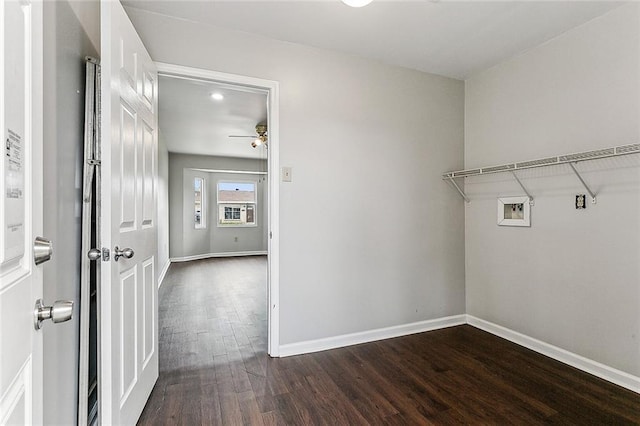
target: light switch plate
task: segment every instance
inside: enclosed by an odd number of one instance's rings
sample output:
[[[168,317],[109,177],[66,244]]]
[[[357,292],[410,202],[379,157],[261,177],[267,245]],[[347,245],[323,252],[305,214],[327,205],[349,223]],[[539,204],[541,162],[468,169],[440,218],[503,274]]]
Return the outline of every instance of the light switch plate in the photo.
[[[290,167],[282,167],[281,170],[282,182],[291,182],[292,180],[292,168]]]

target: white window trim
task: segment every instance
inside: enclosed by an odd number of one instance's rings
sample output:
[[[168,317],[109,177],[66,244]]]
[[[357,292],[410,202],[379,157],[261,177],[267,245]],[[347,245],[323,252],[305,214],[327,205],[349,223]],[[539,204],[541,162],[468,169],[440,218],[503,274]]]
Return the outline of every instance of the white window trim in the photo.
[[[217,217],[217,227],[222,228],[238,228],[257,227],[258,225],[257,219],[258,203],[258,182],[254,180],[232,180],[227,179],[223,180],[216,181],[216,196],[218,208]],[[252,184],[254,188],[254,198],[253,202],[245,201],[219,201],[219,184],[229,183]],[[233,222],[229,223],[221,223],[221,206],[225,205],[254,205],[254,222],[250,223]]]
[[[207,227],[206,219],[207,215],[207,210],[206,199],[207,201],[206,192],[206,179],[203,177],[197,176],[193,178],[194,206],[194,229],[206,229]],[[201,205],[200,214],[201,212],[200,220],[200,224],[195,222],[195,183],[196,179],[200,179],[202,183],[201,184],[201,200],[200,207]]]

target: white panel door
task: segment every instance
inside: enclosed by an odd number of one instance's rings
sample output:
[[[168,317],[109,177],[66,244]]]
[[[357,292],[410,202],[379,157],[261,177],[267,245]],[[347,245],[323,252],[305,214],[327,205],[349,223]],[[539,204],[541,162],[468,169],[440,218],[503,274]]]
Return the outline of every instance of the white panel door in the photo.
[[[157,286],[155,281],[157,264],[157,233],[156,192],[157,170],[157,74],[155,66],[120,3],[113,0],[101,1],[101,48],[102,178],[102,226],[101,245],[111,251],[111,260],[102,263],[100,291],[100,369],[101,391],[100,408],[102,424],[136,424],[158,376]],[[127,249],[133,250],[133,257],[127,258]],[[119,258],[116,247],[126,254]]]
[[[34,327],[34,308],[36,300],[42,297],[42,266],[34,265],[32,245],[35,236],[42,235],[43,224],[42,171],[42,4],[38,2],[8,0],[0,2],[0,73],[2,84],[0,91],[0,125],[3,151],[0,163],[0,385],[0,425],[42,424],[42,387],[43,383],[42,358],[42,330],[36,331]]]

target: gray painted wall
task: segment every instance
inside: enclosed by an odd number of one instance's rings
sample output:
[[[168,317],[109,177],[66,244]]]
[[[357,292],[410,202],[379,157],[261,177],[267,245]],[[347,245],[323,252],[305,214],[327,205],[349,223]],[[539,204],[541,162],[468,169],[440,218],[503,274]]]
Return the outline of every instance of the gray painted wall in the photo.
[[[577,165],[598,194],[598,202],[584,210],[574,209],[575,195],[586,192],[567,166],[523,171],[520,176],[536,200],[531,214],[532,228],[504,228],[496,226],[496,196],[523,195],[515,180],[506,175],[468,179],[465,186],[472,200],[466,207],[466,312],[637,376],[640,370],[640,158],[633,156]],[[640,4],[634,3],[617,9],[520,56],[468,80],[466,86],[465,165],[470,168],[640,142]]]
[[[126,9],[154,60],[280,81],[280,165],[293,167],[293,182],[280,184],[280,297],[281,345],[464,313],[464,208],[459,196],[439,178],[443,171],[463,167],[464,84],[459,81],[383,64],[371,60],[273,40],[132,9]],[[174,217],[171,213],[171,243],[174,247]],[[171,199],[172,213],[176,203]]]
[[[221,180],[257,181],[262,176],[243,174],[224,174],[199,171],[193,168],[223,170],[266,171],[266,161],[260,160],[190,155],[169,153],[169,162],[170,242],[170,258],[178,258],[199,255],[232,253],[252,251],[266,251],[266,225],[263,207],[266,202],[266,182],[257,183],[258,193],[257,226],[242,228],[217,228],[216,181]],[[207,195],[207,227],[203,229],[195,229],[193,220],[194,200],[193,181],[195,177],[205,178]],[[238,237],[237,243],[234,237]]]
[[[357,58],[128,10],[155,60],[279,80],[281,84],[281,164],[294,167],[294,182],[281,185],[282,344],[313,339],[464,312],[464,252],[463,205],[457,194],[438,179],[442,171],[462,168],[463,83]],[[585,176],[599,192],[598,204],[578,213],[573,208],[573,195],[585,192],[565,169],[541,169],[523,177],[537,198],[530,230],[495,227],[495,196],[521,194],[511,178],[491,177],[492,182],[468,181],[473,203],[466,206],[467,312],[639,376],[640,225],[638,160],[630,157],[587,166]],[[628,5],[466,82],[466,166],[470,167],[639,141],[638,5]],[[97,52],[88,39],[99,41],[98,10],[96,2],[73,2],[74,16],[65,1],[45,2],[45,212],[45,235],[55,241],[55,257],[44,266],[46,301],[78,297],[80,233],[79,176],[84,81],[82,57]],[[52,424],[75,424],[78,320],[67,323],[45,328],[45,418]],[[162,210],[162,180],[172,185],[168,155],[160,146],[158,167],[160,214]],[[398,217],[398,207],[411,198],[413,207]],[[183,206],[170,200],[171,220],[176,219],[172,209]],[[159,261],[162,266],[163,239],[159,236]]]
[[[227,254],[243,252],[263,252],[267,250],[265,235],[267,227],[262,213],[265,200],[267,186],[265,181],[257,181],[264,176],[258,175],[219,173],[211,173],[185,168],[183,172],[183,185],[182,189],[183,209],[182,234],[182,254],[176,253],[176,257],[183,257],[206,254]],[[250,181],[255,183],[257,191],[256,226],[246,227],[221,227],[217,225],[218,213],[216,185],[220,181],[233,181],[237,182]],[[196,229],[194,225],[194,180],[197,176],[204,179],[206,196],[205,202],[206,228]],[[262,168],[266,167],[266,162]],[[180,195],[176,194],[176,199]]]
[[[44,2],[44,159],[44,235],[54,242],[54,254],[51,261],[44,264],[44,300],[48,303],[61,299],[75,300],[74,316],[71,321],[61,324],[46,324],[43,328],[45,357],[44,362],[44,417],[48,424],[64,425],[76,423],[79,338],[78,303],[79,297],[81,233],[81,195],[84,116],[85,56],[89,55],[97,57],[97,53],[75,12],[81,10],[86,17],[98,12],[97,5],[88,3],[75,3],[73,10],[67,1]]]

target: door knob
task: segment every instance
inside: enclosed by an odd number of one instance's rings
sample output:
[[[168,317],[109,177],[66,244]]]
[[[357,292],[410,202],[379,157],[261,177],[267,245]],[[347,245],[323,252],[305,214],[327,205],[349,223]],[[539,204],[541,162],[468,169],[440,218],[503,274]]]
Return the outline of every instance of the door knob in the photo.
[[[118,246],[114,246],[114,260],[117,262],[120,257],[125,257],[126,259],[130,259],[134,256],[134,252],[133,249],[129,248],[125,248],[121,249],[120,250]]]
[[[39,236],[35,238],[33,247],[34,255],[34,261],[36,265],[38,265],[47,261],[50,260],[53,252],[53,247],[51,241],[45,238]]]
[[[93,248],[89,250],[88,250],[87,254],[88,258],[92,261],[102,260],[103,261],[108,261],[110,258],[110,252],[108,248]]]
[[[101,250],[96,248],[93,248],[89,250],[87,254],[88,258],[93,261],[101,259],[102,255],[102,251]]]
[[[42,299],[37,299],[34,311],[34,325],[36,330],[39,330],[42,326],[43,321],[50,319],[55,323],[65,322],[72,318],[73,310],[73,301],[61,300],[54,302],[53,306],[44,306]]]

